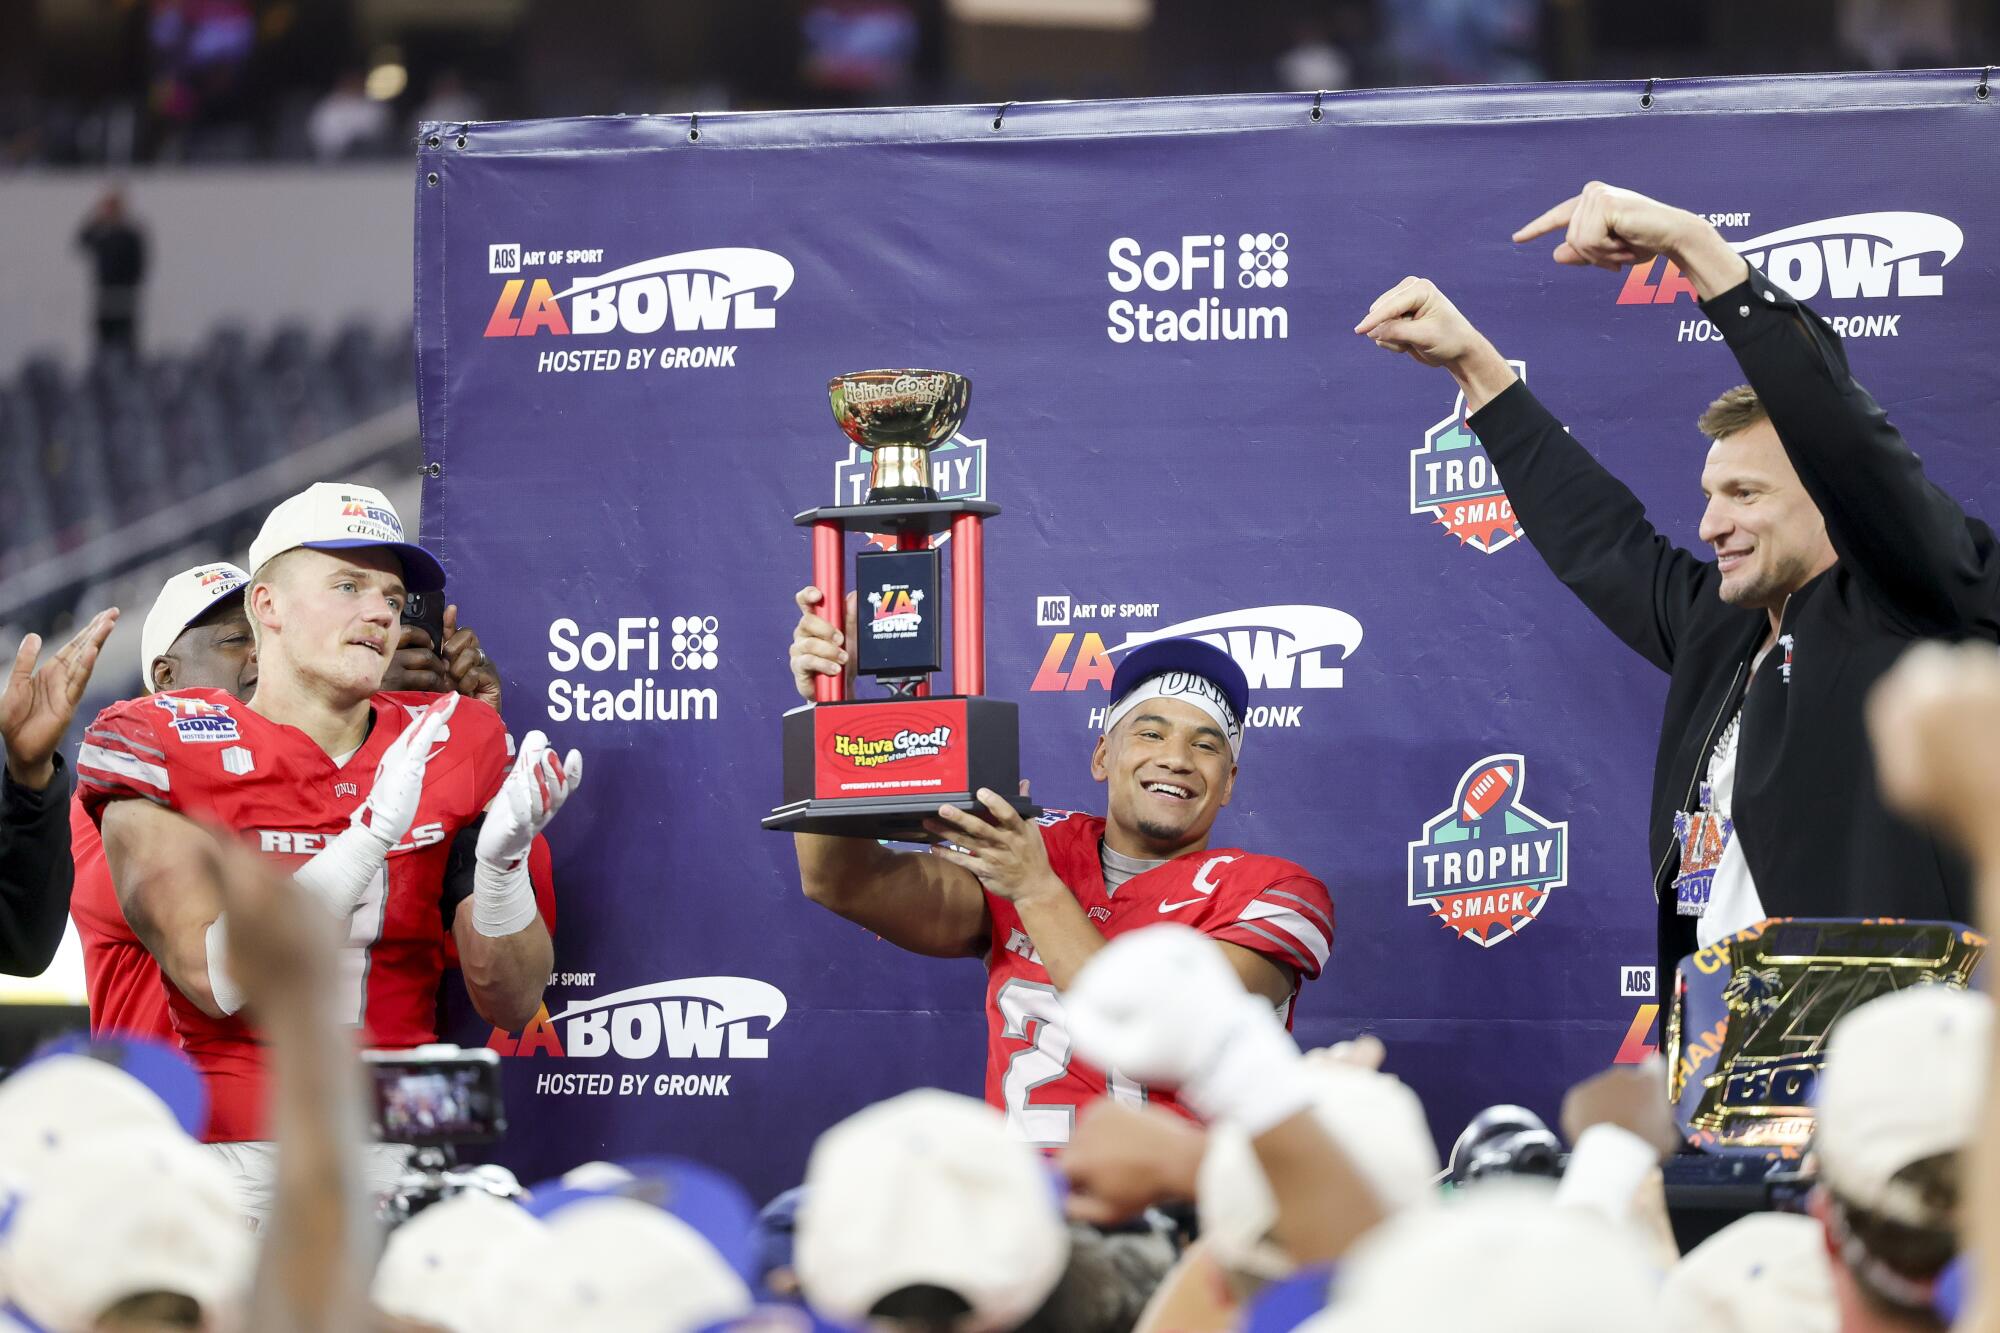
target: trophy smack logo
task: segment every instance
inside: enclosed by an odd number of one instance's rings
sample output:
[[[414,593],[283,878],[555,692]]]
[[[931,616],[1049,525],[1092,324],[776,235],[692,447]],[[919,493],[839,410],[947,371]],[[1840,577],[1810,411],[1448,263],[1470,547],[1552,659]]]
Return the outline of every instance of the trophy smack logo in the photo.
[[[1754,267],[1764,273],[1772,283],[1801,301],[1934,297],[1944,295],[1943,271],[1963,248],[1963,231],[1954,221],[1936,214],[1906,211],[1883,211],[1847,215],[1789,226],[1729,243]],[[1633,266],[1615,300],[1620,305],[1670,305],[1698,300],[1693,285],[1672,261],[1661,257]],[[1827,325],[1844,338],[1899,336],[1901,313],[1825,317]],[[1721,332],[1705,318],[1682,320],[1676,337],[1679,342],[1721,341]],[[1708,221],[1720,228],[1749,227],[1750,213],[1711,214]]]
[[[1521,527],[1488,456],[1466,421],[1466,400],[1462,391],[1456,396],[1451,413],[1426,431],[1423,444],[1410,452],[1411,515],[1429,515],[1464,545],[1489,556],[1521,538]],[[1526,363],[1510,360],[1509,366],[1525,382]]]
[[[1514,936],[1541,914],[1551,890],[1566,886],[1568,822],[1548,820],[1522,803],[1526,764],[1521,754],[1498,754],[1477,761],[1460,777],[1452,803],[1424,824],[1420,838],[1408,844],[1408,905],[1426,908],[1444,927],[1487,949]]]
[[[1119,298],[1108,305],[1106,336],[1116,344],[1284,339],[1289,336],[1289,314],[1284,305],[1252,305],[1236,293],[1286,287],[1290,280],[1291,248],[1287,232],[1245,232],[1238,235],[1232,248],[1223,232],[1182,235],[1173,247],[1146,252],[1143,243],[1131,235],[1113,239],[1106,254],[1112,267],[1105,277],[1114,293],[1131,294],[1143,289],[1159,295],[1163,304]]]

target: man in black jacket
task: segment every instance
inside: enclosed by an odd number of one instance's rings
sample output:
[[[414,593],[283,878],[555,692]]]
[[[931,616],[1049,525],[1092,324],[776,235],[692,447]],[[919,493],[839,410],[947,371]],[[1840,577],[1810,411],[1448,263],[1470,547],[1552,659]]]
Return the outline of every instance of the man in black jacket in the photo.
[[[1957,854],[1883,807],[1862,722],[1865,693],[1915,638],[2000,640],[2000,561],[1991,532],[1924,477],[1919,459],[1849,372],[1840,340],[1815,314],[1755,271],[1700,217],[1595,181],[1515,234],[1516,242],[1562,230],[1557,262],[1613,269],[1664,254],[1688,277],[1751,383],[1720,398],[1702,420],[1713,441],[1700,477],[1707,503],[1699,534],[1716,552],[1712,562],[1675,547],[1648,523],[1642,507],[1526,389],[1491,343],[1428,281],[1410,277],[1377,300],[1356,330],[1385,348],[1449,370],[1464,391],[1470,418],[1532,543],[1554,571],[1619,638],[1671,676],[1656,759],[1649,831],[1663,964],[1770,915],[1971,920],[1970,872]]]
[[[0,973],[36,977],[48,967],[64,934],[73,877],[67,804],[70,780],[57,748],[86,687],[101,647],[119,615],[115,608],[99,613],[41,668],[35,669],[42,638],[31,633],[21,643],[9,678],[0,689],[0,738],[5,750],[4,773],[0,773]]]

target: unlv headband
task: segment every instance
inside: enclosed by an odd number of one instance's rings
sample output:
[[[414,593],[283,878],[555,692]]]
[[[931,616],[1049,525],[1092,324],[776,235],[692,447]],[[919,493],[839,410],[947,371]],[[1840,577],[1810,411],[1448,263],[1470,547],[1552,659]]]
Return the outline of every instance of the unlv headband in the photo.
[[[1239,758],[1243,735],[1243,727],[1223,690],[1204,676],[1185,671],[1167,671],[1146,678],[1135,685],[1107,710],[1103,729],[1106,734],[1143,702],[1160,698],[1175,699],[1199,709],[1214,720],[1227,737],[1233,759]]]

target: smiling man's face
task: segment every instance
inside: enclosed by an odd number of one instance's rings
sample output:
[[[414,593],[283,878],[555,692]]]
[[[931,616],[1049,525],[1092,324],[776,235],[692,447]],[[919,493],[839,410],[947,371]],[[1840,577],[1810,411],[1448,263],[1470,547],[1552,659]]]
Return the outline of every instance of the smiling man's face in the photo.
[[[1777,611],[1788,596],[1836,561],[1823,517],[1796,473],[1773,425],[1766,419],[1713,441],[1702,472],[1702,488],[1707,500],[1698,535],[1714,548],[1721,580],[1718,592],[1723,601],[1738,607]]]
[[[267,680],[282,669],[340,702],[362,701],[378,691],[396,644],[399,618],[406,597],[399,560],[385,548],[367,547],[342,550],[298,548],[276,556],[252,584],[249,603],[262,628],[258,653],[260,674]]]
[[[1092,776],[1107,785],[1107,841],[1118,852],[1150,859],[1168,858],[1204,848],[1215,818],[1230,799],[1236,767],[1227,737],[1211,715],[1181,700],[1163,697],[1145,700],[1098,741],[1092,760]]]

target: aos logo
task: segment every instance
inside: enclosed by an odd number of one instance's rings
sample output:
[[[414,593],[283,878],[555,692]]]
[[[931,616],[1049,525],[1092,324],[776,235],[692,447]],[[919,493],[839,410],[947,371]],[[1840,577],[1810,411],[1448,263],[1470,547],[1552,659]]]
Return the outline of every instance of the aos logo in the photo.
[[[1521,754],[1499,754],[1477,761],[1460,778],[1451,804],[1424,824],[1420,838],[1408,844],[1408,904],[1426,908],[1447,928],[1484,948],[1513,937],[1541,914],[1550,891],[1566,885],[1568,822],[1548,820],[1522,803],[1526,763]]]
[[[1449,415],[1426,430],[1423,445],[1411,451],[1411,515],[1429,515],[1464,545],[1489,556],[1518,540],[1523,533],[1486,451],[1467,424],[1466,397],[1460,390]],[[1525,382],[1526,363],[1510,360],[1509,366]]]
[[[576,1001],[551,1017],[545,1006],[518,1036],[495,1030],[487,1046],[508,1057],[600,1058],[609,1055],[631,1060],[767,1059],[769,1032],[781,1023],[789,1007],[782,990],[760,979],[714,976],[653,983]]]
[[[614,333],[651,335],[671,326],[673,332],[731,329],[767,329],[775,327],[775,311],[770,304],[783,297],[794,281],[794,266],[783,256],[760,248],[725,247],[682,252],[653,258],[579,280],[557,292],[547,278],[511,278],[504,283],[483,335],[488,338],[579,335]]]

